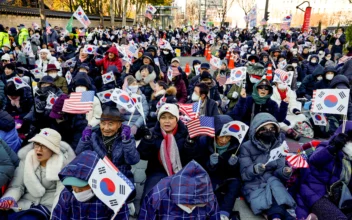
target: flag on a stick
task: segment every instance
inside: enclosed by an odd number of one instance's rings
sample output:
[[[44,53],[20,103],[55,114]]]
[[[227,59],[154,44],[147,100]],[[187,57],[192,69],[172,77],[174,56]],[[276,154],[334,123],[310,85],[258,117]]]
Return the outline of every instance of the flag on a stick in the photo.
[[[70,98],[64,101],[63,112],[74,114],[85,114],[92,110],[93,108],[94,95],[94,91],[87,91],[83,92],[79,92],[71,93]]]
[[[195,119],[188,122],[187,125],[189,132],[190,137],[193,138],[197,136],[203,135],[213,137],[215,136],[215,130],[214,121],[214,117],[200,116],[200,117]]]
[[[291,154],[293,155],[288,155],[286,158],[286,160],[290,166],[297,169],[298,168],[308,168],[309,166],[306,160],[302,155],[298,154]]]
[[[89,28],[88,27],[91,23],[89,19],[83,10],[81,6],[80,5],[74,13],[73,15],[85,28]]]
[[[72,32],[73,22],[73,17],[72,15],[68,22],[65,29],[70,33]]]
[[[196,103],[184,104],[178,103],[179,107],[179,111],[184,114],[188,116],[189,118],[194,119],[196,118],[197,110],[198,110],[198,106],[199,102],[194,102]]]

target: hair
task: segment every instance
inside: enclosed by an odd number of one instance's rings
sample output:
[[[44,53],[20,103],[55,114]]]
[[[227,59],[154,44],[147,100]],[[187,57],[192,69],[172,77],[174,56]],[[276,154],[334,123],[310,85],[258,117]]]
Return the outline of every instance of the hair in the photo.
[[[161,80],[157,81],[156,85],[157,83],[161,88],[162,86],[165,91],[168,87],[166,83],[162,80]]]
[[[204,94],[205,95],[207,96],[209,92],[209,87],[204,83],[200,83],[195,86],[198,87],[200,90],[200,94],[199,94],[200,96]]]
[[[150,75],[154,70],[153,66],[149,65],[143,65],[140,67],[140,71],[145,70],[143,69],[147,69]]]

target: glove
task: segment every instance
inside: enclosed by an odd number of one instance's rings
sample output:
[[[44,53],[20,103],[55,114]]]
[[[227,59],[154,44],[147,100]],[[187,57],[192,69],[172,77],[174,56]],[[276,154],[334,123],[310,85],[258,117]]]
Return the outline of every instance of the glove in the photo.
[[[219,158],[219,154],[215,153],[214,152],[211,156],[210,154],[210,162],[211,166],[216,166],[214,165],[218,164]]]
[[[239,95],[238,92],[235,91],[234,93],[233,91],[232,98],[237,99]]]
[[[82,137],[81,140],[87,142],[85,141],[89,141],[92,133],[92,128],[90,125],[88,126],[84,129],[82,133]]]
[[[121,125],[123,126],[122,128],[121,135],[123,140],[125,141],[129,141],[131,137],[131,129],[130,127],[126,125]]]
[[[331,146],[333,146],[329,148],[331,152],[336,153],[339,151],[346,145],[347,141],[348,135],[344,133],[339,133],[338,135],[334,137],[334,138],[330,143]]]
[[[190,143],[194,143],[194,140],[188,135],[186,139],[187,142]]]
[[[138,127],[134,125],[133,125],[130,130],[132,131],[130,132],[134,135],[137,133]]]
[[[144,127],[142,128],[142,132],[141,132],[144,138],[148,140],[150,140],[152,138],[152,134],[150,130],[148,129],[150,128]]]
[[[265,170],[265,165],[261,163],[259,163],[255,165],[254,168],[254,172],[257,174],[263,174]]]
[[[157,116],[156,112],[150,112],[150,117],[154,118],[158,117]]]
[[[235,165],[238,161],[238,157],[237,156],[233,154],[229,159],[228,162],[231,166]]]
[[[35,104],[36,110],[39,114],[40,113],[44,112],[46,105],[46,101],[44,101],[36,100]]]
[[[292,168],[290,167],[284,167],[283,170],[283,175],[287,177],[289,177],[292,173]]]

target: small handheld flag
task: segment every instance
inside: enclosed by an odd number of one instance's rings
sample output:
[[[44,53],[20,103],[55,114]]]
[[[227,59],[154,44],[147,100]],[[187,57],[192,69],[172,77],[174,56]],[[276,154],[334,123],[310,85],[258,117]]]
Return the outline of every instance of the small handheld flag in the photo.
[[[112,71],[111,71],[107,73],[102,75],[103,83],[106,84],[114,81],[115,79],[114,75]]]
[[[215,136],[214,117],[200,116],[200,117],[190,121],[187,123],[187,127],[189,131],[189,136],[192,138],[203,135],[213,137]]]
[[[114,90],[115,89],[112,89],[108,90],[97,93],[97,96],[103,104],[104,103],[111,101],[111,99],[110,98]]]
[[[271,162],[287,156],[289,147],[288,146],[286,141],[284,141],[280,146],[270,151],[270,154],[269,159],[265,165],[265,166]]]
[[[64,101],[63,112],[74,114],[85,114],[92,110],[93,108],[94,95],[94,91],[86,91],[84,92],[79,92],[71,93],[69,99],[65,99]]]
[[[135,111],[135,107],[131,97],[129,95],[126,91],[116,88],[115,88],[111,96],[111,100],[116,103],[119,107],[123,107],[125,109],[129,112],[132,113]]]
[[[241,144],[249,128],[249,126],[242,122],[238,121],[233,121],[223,125],[223,127],[220,133],[220,136],[232,136],[238,139],[239,143]]]

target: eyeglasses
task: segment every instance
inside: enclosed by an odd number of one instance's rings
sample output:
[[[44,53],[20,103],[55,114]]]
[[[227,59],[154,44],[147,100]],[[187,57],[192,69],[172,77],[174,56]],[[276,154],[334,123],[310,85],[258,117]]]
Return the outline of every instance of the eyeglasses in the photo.
[[[261,90],[265,90],[269,91],[270,89],[270,87],[268,86],[258,86],[257,88]]]
[[[40,149],[44,151],[44,150],[48,150],[49,149],[45,146],[39,143],[34,143],[34,149],[36,149],[36,150],[40,148]]]
[[[276,128],[274,127],[267,128],[263,127],[259,129],[259,131],[260,133],[265,132],[276,132]]]

